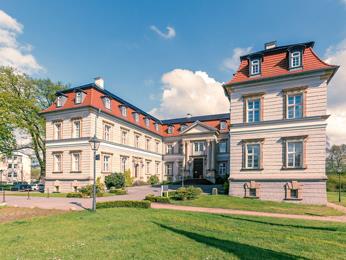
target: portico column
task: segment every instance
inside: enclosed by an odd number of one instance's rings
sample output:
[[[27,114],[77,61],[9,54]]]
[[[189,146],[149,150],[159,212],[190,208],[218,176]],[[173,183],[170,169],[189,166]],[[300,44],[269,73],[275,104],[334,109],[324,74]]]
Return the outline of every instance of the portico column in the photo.
[[[207,140],[206,147],[207,145],[207,149],[206,151],[207,159],[206,157],[207,161],[206,170],[209,170],[210,168],[210,153],[211,147],[210,140]]]
[[[212,146],[211,161],[211,165],[210,169],[212,170],[215,170],[215,151],[216,153],[215,148],[215,140],[211,141]]]

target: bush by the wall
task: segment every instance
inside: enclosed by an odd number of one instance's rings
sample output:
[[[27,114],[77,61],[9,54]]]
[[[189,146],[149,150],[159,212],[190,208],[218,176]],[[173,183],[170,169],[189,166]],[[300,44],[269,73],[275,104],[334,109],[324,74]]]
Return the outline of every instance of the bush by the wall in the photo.
[[[109,175],[105,177],[105,184],[108,189],[111,189],[109,188],[114,187],[118,189],[121,188],[125,187],[125,177],[123,173],[114,172]]]
[[[146,196],[145,199],[146,200],[153,202],[162,203],[170,203],[170,199],[167,197],[156,196],[152,194],[150,194]]]
[[[123,207],[142,208],[150,208],[151,202],[146,200],[142,200],[144,201],[115,201],[99,202],[95,205],[98,209],[105,208],[110,208]]]
[[[83,198],[83,194],[80,192],[69,192],[71,193],[67,193],[66,196],[68,198]]]
[[[148,181],[149,184],[154,185],[158,184],[159,183],[159,179],[157,175],[154,175],[150,176],[150,177]]]
[[[112,188],[108,191],[111,193],[115,195],[123,195],[127,194],[127,191],[124,189],[117,189],[113,187],[110,187]]]
[[[224,182],[224,193],[228,195],[229,193],[229,181],[228,180]]]
[[[105,192],[105,187],[103,183],[102,184],[101,180],[99,176],[96,181],[96,193],[97,197],[103,197],[103,193]],[[80,188],[79,191],[84,197],[88,197],[87,196],[91,197],[93,192],[93,185],[91,184],[85,186]]]
[[[134,179],[135,178],[131,177],[131,171],[128,169],[129,170],[125,170],[124,174],[125,180],[125,187],[129,187],[133,186]]]
[[[172,197],[172,199],[179,200],[190,200],[198,198],[202,193],[202,192],[201,188],[190,186],[188,187],[182,187],[176,190]]]

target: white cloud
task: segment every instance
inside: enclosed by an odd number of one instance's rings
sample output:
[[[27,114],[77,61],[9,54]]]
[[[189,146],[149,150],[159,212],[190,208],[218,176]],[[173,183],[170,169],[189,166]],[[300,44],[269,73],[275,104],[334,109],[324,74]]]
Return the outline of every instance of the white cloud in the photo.
[[[160,30],[154,25],[152,25],[151,27],[150,25],[150,29],[156,33],[163,38],[167,39],[171,39],[175,37],[176,36],[176,32],[174,28],[170,26],[166,26],[167,32],[163,32]]]
[[[29,44],[24,44],[17,41],[17,35],[23,32],[23,25],[18,22],[13,18],[4,12],[5,11],[0,10],[0,66],[11,66],[15,68],[20,72],[30,74],[32,74],[43,70],[43,66],[39,65],[34,56],[30,53],[32,50],[32,46]]]
[[[229,113],[229,102],[223,91],[222,84],[209,76],[206,72],[198,71],[194,72],[189,70],[180,69],[176,69],[167,73],[162,76],[163,90],[160,106],[157,108],[152,109],[151,114],[160,118],[165,118],[184,117],[188,112],[194,116],[220,113]]]
[[[230,71],[235,71],[238,69],[240,62],[239,57],[246,54],[250,53],[252,49],[252,47],[242,48],[238,48],[240,47],[233,49],[233,52],[231,57],[227,58],[223,61],[222,68],[222,69],[227,71],[232,70]]]
[[[346,143],[346,104],[343,93],[345,93],[346,89],[346,84],[345,86],[346,78],[346,39],[340,43],[334,46],[329,47],[326,52],[326,60],[325,60],[328,64],[339,65],[341,66],[330,83],[328,89],[328,113],[332,115],[328,120],[327,133],[330,139],[333,144],[337,144]]]

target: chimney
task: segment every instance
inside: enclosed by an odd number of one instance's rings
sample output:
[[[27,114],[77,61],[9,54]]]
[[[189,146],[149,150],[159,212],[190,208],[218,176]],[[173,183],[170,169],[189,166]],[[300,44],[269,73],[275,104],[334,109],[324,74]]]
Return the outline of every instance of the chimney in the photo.
[[[102,77],[96,77],[95,79],[94,77],[94,82],[99,88],[104,89],[104,81]]]
[[[192,115],[189,113],[188,112],[186,117],[188,118],[191,118]]]
[[[272,42],[265,43],[264,48],[265,46],[265,50],[267,50],[277,47],[277,42],[275,41],[270,41]]]

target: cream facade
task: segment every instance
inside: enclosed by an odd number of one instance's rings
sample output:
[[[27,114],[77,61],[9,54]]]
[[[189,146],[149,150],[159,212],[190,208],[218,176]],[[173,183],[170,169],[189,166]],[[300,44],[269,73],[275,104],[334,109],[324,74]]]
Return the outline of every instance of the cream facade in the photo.
[[[28,155],[22,152],[17,151],[19,152],[14,152],[12,156],[8,157],[4,156],[2,158],[0,154],[0,183],[6,183],[25,182],[30,183],[31,179],[31,157]]]

